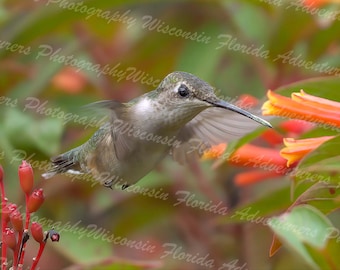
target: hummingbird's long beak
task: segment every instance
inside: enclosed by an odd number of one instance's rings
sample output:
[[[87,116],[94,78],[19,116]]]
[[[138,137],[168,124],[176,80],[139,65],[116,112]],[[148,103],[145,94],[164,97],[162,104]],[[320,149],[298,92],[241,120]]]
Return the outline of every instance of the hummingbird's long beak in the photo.
[[[213,101],[209,101],[205,100],[209,103],[215,106],[216,107],[218,107],[233,111],[240,114],[245,116],[265,126],[272,128],[272,125],[267,121],[253,114],[234,105],[222,100]]]

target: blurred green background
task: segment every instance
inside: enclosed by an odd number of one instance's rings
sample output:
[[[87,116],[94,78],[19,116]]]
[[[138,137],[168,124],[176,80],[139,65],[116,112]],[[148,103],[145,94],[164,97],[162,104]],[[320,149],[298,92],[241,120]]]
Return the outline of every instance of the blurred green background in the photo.
[[[61,242],[49,244],[40,264],[43,269],[220,269],[310,269],[297,255],[284,248],[272,258],[268,256],[272,233],[266,225],[253,223],[239,224],[221,224],[215,221],[219,215],[182,204],[174,206],[179,199],[178,191],[187,191],[201,201],[223,202],[228,209],[267,194],[278,188],[284,190],[285,201],[274,209],[275,214],[289,206],[289,179],[267,182],[240,189],[233,186],[233,176],[242,169],[225,165],[214,171],[207,161],[199,168],[185,168],[176,164],[169,158],[141,181],[139,185],[158,190],[167,195],[165,200],[117,190],[110,190],[85,181],[74,181],[66,176],[57,176],[47,181],[41,178],[49,158],[81,144],[91,136],[97,128],[84,125],[80,119],[65,121],[62,116],[66,114],[79,115],[83,105],[103,99],[115,99],[123,102],[154,89],[156,84],[172,71],[179,70],[193,73],[216,87],[218,94],[228,100],[235,100],[246,93],[263,100],[267,90],[306,78],[340,75],[339,19],[336,15],[340,8],[336,3],[317,7],[328,12],[312,14],[303,9],[303,1],[138,1],[134,0],[96,1],[39,0],[31,1],[0,1],[0,161],[6,173],[5,183],[9,200],[22,205],[23,199],[17,179],[17,168],[23,158],[34,166],[37,187],[44,187],[46,201],[35,217],[39,221],[42,216],[53,221],[44,223],[46,229],[53,225],[57,228],[68,222],[76,228],[96,228],[104,234],[142,242],[153,249],[148,251],[109,242],[88,233],[80,237],[76,229],[61,232]],[[214,261],[214,268],[191,262],[179,256],[180,251]],[[33,241],[28,245],[27,266],[35,254],[37,246]],[[306,67],[307,61],[329,67],[322,71]],[[167,254],[171,247],[178,247],[178,254]],[[190,31],[191,39],[179,35]],[[284,56],[299,58],[289,62]],[[100,73],[106,68],[112,72]]]

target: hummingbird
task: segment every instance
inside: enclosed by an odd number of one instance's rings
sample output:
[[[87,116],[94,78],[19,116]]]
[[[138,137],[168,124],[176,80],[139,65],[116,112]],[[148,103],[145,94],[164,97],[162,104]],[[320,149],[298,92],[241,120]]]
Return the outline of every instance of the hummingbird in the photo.
[[[192,74],[185,72],[176,71],[166,76],[155,90],[142,95],[126,103],[110,100],[95,102],[95,106],[108,110],[109,118],[93,135],[88,141],[77,147],[51,159],[51,169],[42,175],[46,179],[60,173],[89,174],[105,186],[112,188],[113,181],[120,180],[122,190],[134,184],[147,174],[162,160],[169,154],[179,163],[184,164],[202,155],[204,151],[213,145],[237,139],[242,136],[257,128],[259,124],[271,128],[271,123],[237,106],[218,98],[214,92],[214,88],[204,81]]]

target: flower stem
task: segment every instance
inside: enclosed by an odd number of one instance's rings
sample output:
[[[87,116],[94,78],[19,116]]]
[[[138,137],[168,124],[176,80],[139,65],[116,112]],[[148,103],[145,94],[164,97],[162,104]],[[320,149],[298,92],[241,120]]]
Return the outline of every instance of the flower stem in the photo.
[[[3,180],[3,169],[0,165],[0,175],[1,203],[1,214],[2,212],[1,219],[1,238],[2,240],[7,226],[7,222],[4,217],[3,213],[3,209],[7,208],[6,207],[7,201],[6,195],[5,197],[5,192]],[[1,268],[2,270],[6,270],[7,268],[7,247],[3,240],[2,242],[1,245]]]
[[[25,225],[25,229],[28,230],[30,219],[30,213],[28,209],[28,202],[29,196],[26,192],[25,194],[25,198],[26,210],[26,218]]]
[[[46,243],[46,241],[42,241],[44,242],[41,242],[39,248],[37,256],[33,258],[33,262],[31,267],[30,270],[35,270],[38,264],[40,259],[45,247]]]
[[[22,231],[18,233],[18,243],[16,248],[14,252],[13,265],[13,267],[15,270],[18,265],[20,249],[22,245],[21,245],[23,237],[23,233]]]
[[[22,240],[19,251],[18,258],[19,265],[19,269],[21,269],[20,264],[22,267],[24,258],[25,253],[25,249],[28,238],[29,238],[28,231],[30,219],[30,213],[28,210],[28,202],[29,196],[26,192],[25,194],[26,210],[25,220],[24,237]]]
[[[29,238],[28,230],[24,230],[22,240],[20,244],[18,255],[18,270],[21,270],[23,266],[23,261],[24,257],[25,249],[26,244]]]

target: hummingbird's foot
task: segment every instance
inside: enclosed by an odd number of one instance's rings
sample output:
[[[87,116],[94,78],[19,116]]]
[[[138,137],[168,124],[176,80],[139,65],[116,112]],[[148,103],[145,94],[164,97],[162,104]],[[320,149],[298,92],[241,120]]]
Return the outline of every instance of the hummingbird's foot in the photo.
[[[121,188],[123,189],[121,190],[124,190],[130,186],[129,184],[123,184]]]
[[[110,181],[105,181],[103,184],[103,186],[108,188],[113,189],[112,186],[113,180],[108,180]]]

